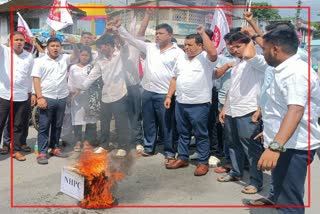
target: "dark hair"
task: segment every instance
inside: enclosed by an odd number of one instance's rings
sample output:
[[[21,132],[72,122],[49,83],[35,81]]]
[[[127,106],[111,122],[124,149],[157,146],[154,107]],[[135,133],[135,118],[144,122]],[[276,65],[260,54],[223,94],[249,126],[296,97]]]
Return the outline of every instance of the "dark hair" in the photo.
[[[173,34],[173,30],[171,26],[169,24],[163,23],[164,24],[160,24],[156,26],[156,30],[163,29],[165,29],[168,33]]]
[[[236,28],[231,28],[230,31],[230,33],[235,33],[241,31],[242,28],[240,27],[234,27]]]
[[[240,32],[241,31],[241,27],[236,27],[234,28],[230,28],[230,29],[229,33],[225,34],[226,35],[222,38],[226,41],[226,40],[230,41],[230,37],[233,36],[231,35],[237,32]]]
[[[88,35],[92,36],[92,33],[90,32],[85,32],[85,31],[81,33],[81,37],[85,36],[83,35]]]
[[[173,37],[171,38],[171,42],[173,42],[177,43],[177,39]]]
[[[82,46],[80,49],[80,53],[84,51],[88,52],[90,57],[89,60],[89,64],[91,62],[93,58],[92,55],[91,47],[87,46]]]
[[[297,51],[299,44],[299,40],[297,34],[295,30],[289,27],[283,28],[285,27],[280,27],[282,28],[277,28],[271,31],[263,36],[264,42],[265,42],[276,45],[281,47],[284,53],[285,52],[287,54],[295,54]]]
[[[278,21],[280,22],[275,22],[266,26],[265,29],[266,31],[270,31],[275,29],[277,28],[288,27],[292,29],[295,29],[294,25],[290,22],[292,21]]]
[[[108,35],[110,34],[106,34],[102,36],[96,41],[97,48],[98,47],[100,47],[102,45],[109,45],[114,48],[115,46],[115,41],[113,37],[114,36]]]
[[[213,31],[209,29],[206,29],[205,32],[210,39],[211,41],[213,36]]]
[[[248,36],[241,32],[237,32],[233,33],[230,37],[229,40],[231,43],[235,42],[248,44],[251,40]]]
[[[184,38],[187,39],[195,39],[195,43],[198,44],[203,44],[203,41],[201,36],[199,35],[201,34],[192,34],[188,35]]]
[[[20,31],[14,31],[11,35],[10,37],[12,38],[13,36],[18,35],[22,35],[25,39],[25,35]]]
[[[226,42],[227,40],[230,41],[230,37],[231,37],[233,33],[230,32],[226,34],[225,35],[223,38]]]
[[[59,39],[55,37],[50,37],[47,41],[47,47],[48,47],[50,43],[55,42],[56,42],[60,43],[61,46],[61,43],[60,39]]]

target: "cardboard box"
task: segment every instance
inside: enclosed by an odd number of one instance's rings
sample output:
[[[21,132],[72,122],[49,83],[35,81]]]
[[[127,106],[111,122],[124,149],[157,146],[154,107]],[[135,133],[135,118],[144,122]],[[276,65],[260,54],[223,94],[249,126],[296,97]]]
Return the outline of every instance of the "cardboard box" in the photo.
[[[69,167],[65,167],[62,169],[61,176],[61,187],[60,191],[80,201],[84,199],[84,177],[78,173],[76,168]]]

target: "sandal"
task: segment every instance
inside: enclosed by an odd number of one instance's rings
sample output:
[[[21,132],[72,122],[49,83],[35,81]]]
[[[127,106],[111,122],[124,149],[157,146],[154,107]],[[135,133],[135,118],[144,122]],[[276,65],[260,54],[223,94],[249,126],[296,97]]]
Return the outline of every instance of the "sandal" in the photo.
[[[81,143],[79,140],[74,147],[74,149],[73,147],[74,152],[80,152],[81,150]]]
[[[22,151],[27,152],[31,152],[31,148],[30,147],[26,145],[22,145],[21,148]]]
[[[2,149],[0,149],[0,154],[5,155],[9,153],[9,147],[5,145],[4,144]]]
[[[262,197],[264,198],[260,198],[255,200],[249,200],[245,203],[248,205],[255,206],[268,206],[268,205],[270,206],[275,205],[273,201],[269,200],[271,199],[269,198]]]
[[[260,187],[258,188],[252,185],[247,185],[249,186],[244,187],[241,192],[245,194],[255,194],[262,190],[262,187]]]
[[[237,181],[241,180],[241,178],[229,175],[229,174],[222,176],[217,179],[217,181],[222,182],[230,182]]]

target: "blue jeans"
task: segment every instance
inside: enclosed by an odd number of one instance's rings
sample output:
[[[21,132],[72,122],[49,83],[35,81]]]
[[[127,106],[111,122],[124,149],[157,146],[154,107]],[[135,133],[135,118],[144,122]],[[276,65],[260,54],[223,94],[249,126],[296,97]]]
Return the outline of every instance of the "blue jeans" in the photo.
[[[42,154],[47,154],[48,150],[48,148],[50,148],[54,149],[59,147],[59,143],[65,110],[66,104],[66,99],[68,98],[58,99],[45,98],[48,106],[47,109],[39,109],[39,122],[38,141],[38,145],[39,153]],[[49,142],[49,137],[50,136],[50,145]],[[50,131],[50,135],[49,135],[49,131]]]
[[[229,174],[236,177],[242,177],[246,157],[249,161],[250,184],[260,189],[263,185],[263,172],[257,169],[257,164],[264,150],[263,146],[260,141],[260,139],[254,141],[253,139],[261,130],[261,122],[253,123],[251,120],[252,115],[254,112],[245,115],[240,117],[233,117],[226,115],[225,120],[226,139],[228,139],[229,151],[231,162],[233,167]]]
[[[181,104],[176,101],[176,107],[175,112],[178,132],[179,136],[178,147],[178,158],[185,161],[189,161],[189,147],[191,136],[192,129],[194,130],[194,134],[196,141],[196,147],[199,154],[198,162],[202,164],[208,164],[209,151],[210,147],[208,129],[208,121],[209,109],[210,105],[209,103],[199,104]]]
[[[164,101],[166,96],[165,94],[160,94],[144,90],[142,94],[142,110],[143,120],[144,142],[144,151],[148,153],[154,153],[155,151],[156,142],[158,131],[158,126],[162,129],[161,131],[163,135],[164,145],[164,155],[169,158],[175,156],[174,143],[173,144],[174,122],[174,101],[169,109],[165,109],[164,105]]]
[[[142,119],[142,111],[140,85],[136,85],[132,86],[128,86],[127,106],[130,125],[131,131],[131,136],[132,144],[136,145],[141,144],[143,144],[143,140]]]
[[[303,197],[304,199],[304,188],[307,171],[308,163],[308,151],[291,149],[287,149],[287,151],[282,153],[281,154],[278,160],[276,168],[272,170],[271,175],[272,177],[273,197],[274,202],[278,205],[286,206],[290,206],[294,205],[299,206],[304,206]],[[303,208],[278,208],[279,213],[292,214],[303,214],[305,209]],[[316,151],[312,149],[310,156],[310,163],[312,162]]]

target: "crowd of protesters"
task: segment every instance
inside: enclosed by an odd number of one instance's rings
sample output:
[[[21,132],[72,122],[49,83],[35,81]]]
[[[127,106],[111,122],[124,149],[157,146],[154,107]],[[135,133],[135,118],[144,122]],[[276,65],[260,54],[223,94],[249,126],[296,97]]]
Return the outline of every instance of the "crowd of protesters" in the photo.
[[[164,164],[167,169],[171,170],[188,166],[190,161],[189,147],[193,135],[195,139],[197,166],[194,172],[194,176],[203,176],[209,171],[209,159],[224,159],[220,166],[215,168],[215,173],[225,173],[218,177],[218,182],[231,182],[241,180],[246,166],[249,170],[249,183],[241,191],[245,194],[255,194],[263,188],[263,170],[272,170],[269,196],[247,202],[251,205],[298,205],[302,207],[279,207],[281,213],[304,213],[303,203],[304,187],[308,164],[312,162],[316,149],[320,147],[320,128],[318,122],[320,111],[320,81],[316,71],[309,71],[305,53],[299,50],[299,40],[293,26],[288,21],[267,26],[265,35],[257,26],[250,12],[244,12],[244,19],[249,23],[249,27],[231,29],[224,37],[226,48],[219,54],[211,40],[213,34],[201,25],[185,38],[183,50],[174,42],[172,26],[160,23],[156,28],[155,42],[144,41],[144,34],[151,16],[151,11],[147,10],[138,33],[134,35],[123,27],[120,20],[108,20],[104,33],[96,41],[91,33],[85,31],[81,36],[81,43],[77,44],[71,37],[68,41],[73,45],[73,54],[62,54],[61,41],[53,36],[47,42],[45,52],[33,38],[32,42],[42,55],[34,59],[33,55],[24,49],[25,37],[21,32],[14,32],[10,37],[12,47],[0,45],[0,95],[0,140],[3,136],[2,154],[9,153],[10,146],[13,146],[13,158],[22,161],[26,159],[23,152],[30,152],[31,148],[27,146],[29,107],[36,105],[39,109],[39,126],[37,143],[39,148],[38,164],[48,164],[48,155],[67,157],[61,150],[59,144],[65,116],[66,108],[70,110],[75,142],[74,151],[79,152],[89,146],[103,145],[107,150],[117,148],[116,156],[125,157],[127,152],[135,148],[139,154],[147,158],[154,155],[159,137],[163,144]],[[117,141],[111,143],[110,124],[114,117]],[[13,141],[10,145],[10,118],[13,122]],[[98,136],[97,125],[100,120],[100,139]],[[13,80],[11,80],[10,68],[13,64]],[[96,46],[97,51],[91,48],[92,44]],[[259,45],[262,49],[262,55],[258,50]],[[81,132],[85,125],[85,134]],[[13,100],[13,108],[9,107]]]

